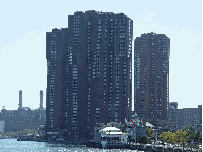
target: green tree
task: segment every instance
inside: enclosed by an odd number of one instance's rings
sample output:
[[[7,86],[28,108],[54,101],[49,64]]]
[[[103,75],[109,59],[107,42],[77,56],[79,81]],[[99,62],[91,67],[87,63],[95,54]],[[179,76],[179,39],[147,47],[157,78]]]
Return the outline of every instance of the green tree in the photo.
[[[4,135],[14,137],[15,135],[15,133],[11,132],[9,132]]]
[[[186,133],[191,136],[190,137],[190,138],[188,142],[190,143],[194,141],[194,137],[195,129],[192,125],[188,125],[186,126],[181,130],[188,132]]]
[[[11,134],[8,132],[3,135],[8,136]]]
[[[137,141],[137,143],[147,144],[149,141],[148,142],[148,138],[145,134],[145,136],[138,136]]]
[[[167,143],[174,144],[175,142],[176,137],[175,133],[169,132],[164,132],[159,136],[163,144],[164,143],[166,142]]]
[[[30,135],[37,134],[37,132],[35,130],[25,129],[21,131],[21,134],[26,135]]]
[[[198,129],[194,135],[194,142],[202,142],[202,136],[200,131]]]
[[[167,132],[162,132],[160,136],[158,137],[160,138],[162,143],[168,142],[167,141]]]
[[[176,137],[175,133],[171,132],[170,131],[170,136],[169,143],[171,144],[175,144]]]
[[[4,134],[1,130],[0,132],[0,136],[4,136]]]
[[[146,127],[146,134],[148,141],[148,143],[151,143],[151,140],[154,136],[154,132],[152,128],[148,127]]]
[[[17,136],[21,136],[22,135],[22,131],[17,131],[16,134]]]
[[[15,136],[28,135],[37,135],[38,134],[35,130],[25,129],[21,130],[23,131],[17,131],[15,134]]]
[[[16,134],[12,132],[10,132],[10,136],[12,137],[16,136]]]
[[[190,136],[187,131],[179,130],[178,130],[175,132],[176,136],[175,142],[179,144],[180,144],[185,147],[187,144],[190,138]]]
[[[33,134],[35,135],[39,135],[37,131],[35,130],[33,130]]]
[[[22,135],[28,135],[28,129],[24,129],[23,131],[22,129]]]

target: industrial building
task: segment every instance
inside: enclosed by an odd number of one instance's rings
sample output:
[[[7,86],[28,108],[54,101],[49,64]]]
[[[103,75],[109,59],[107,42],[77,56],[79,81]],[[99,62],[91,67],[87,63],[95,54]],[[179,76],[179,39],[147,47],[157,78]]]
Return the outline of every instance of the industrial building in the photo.
[[[45,125],[46,119],[46,110],[47,109],[43,108],[43,92],[44,91],[40,90],[40,107],[37,109],[32,110],[31,108],[22,106],[22,90],[20,90],[19,93],[19,106],[17,110],[8,110],[4,108],[1,110],[0,115],[0,121],[4,121],[5,123],[4,131],[5,133],[10,132],[15,132],[20,131],[24,129],[31,129],[35,130],[41,134],[39,135],[43,135],[45,134],[42,128],[43,128],[42,125]],[[39,131],[38,127],[39,125],[37,124],[40,124],[40,131]]]

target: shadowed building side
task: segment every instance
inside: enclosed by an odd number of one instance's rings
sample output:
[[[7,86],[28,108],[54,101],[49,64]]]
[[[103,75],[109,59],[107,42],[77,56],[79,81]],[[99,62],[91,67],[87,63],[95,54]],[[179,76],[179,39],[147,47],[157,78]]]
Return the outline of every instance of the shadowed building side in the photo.
[[[105,12],[87,11],[85,12],[76,12],[72,15],[68,15],[68,28],[59,30],[60,29],[53,29],[52,32],[47,32],[47,105],[47,120],[46,133],[48,138],[62,137],[62,138],[73,141],[93,139],[94,127],[100,123],[106,123],[113,121],[125,123],[125,119],[130,119],[131,107],[131,99],[132,65],[131,61],[132,43],[132,33],[133,22],[125,14],[121,13],[116,14],[111,12]],[[56,96],[56,91],[60,91],[62,93]],[[57,57],[60,64],[56,65]],[[55,72],[57,68],[59,71]]]
[[[47,69],[47,89],[46,116],[46,132],[47,136],[52,135],[59,135],[60,133],[61,124],[60,123],[62,119],[62,115],[61,110],[64,105],[62,103],[63,99],[62,94],[62,64],[61,60],[62,60],[63,47],[64,43],[62,33],[62,31],[67,29],[53,29],[52,32],[47,32],[46,35],[46,49]]]

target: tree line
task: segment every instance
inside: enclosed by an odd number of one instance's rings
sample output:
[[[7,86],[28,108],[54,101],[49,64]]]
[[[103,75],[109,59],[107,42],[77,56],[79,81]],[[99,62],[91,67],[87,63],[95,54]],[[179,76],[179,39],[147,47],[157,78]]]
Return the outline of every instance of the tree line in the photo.
[[[24,135],[37,135],[38,134],[35,130],[25,129],[21,131],[11,132],[4,133],[0,131],[0,136],[4,137],[7,136],[16,137]]]
[[[201,143],[202,141],[202,132],[199,130],[194,128],[193,126],[189,125],[180,130],[176,130],[175,132],[162,132],[159,138],[164,145],[164,143],[175,144],[182,145],[184,147],[189,143]],[[152,143],[152,140],[151,140],[154,136],[154,130],[152,128],[148,128],[147,126],[146,131],[146,135],[144,136],[138,136],[137,142],[139,143],[150,144]]]

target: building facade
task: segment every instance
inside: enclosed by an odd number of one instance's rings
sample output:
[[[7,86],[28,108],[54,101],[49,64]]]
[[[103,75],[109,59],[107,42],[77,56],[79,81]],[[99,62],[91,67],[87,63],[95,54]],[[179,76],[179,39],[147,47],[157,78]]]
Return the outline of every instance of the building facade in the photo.
[[[169,121],[175,122],[178,129],[181,129],[183,125],[183,116],[182,118],[183,114],[183,109],[178,109],[170,108],[169,111]]]
[[[141,37],[137,37],[134,42],[134,91],[135,89],[134,96],[134,109],[138,116],[145,121],[154,120],[167,120],[168,109],[169,97],[169,66],[170,44],[170,39],[164,34],[148,33],[146,34],[142,34]]]
[[[169,120],[176,123],[178,129],[182,129],[184,126],[191,125],[195,128],[201,128],[202,122],[202,105],[198,105],[198,108],[188,108],[178,109],[170,108],[169,111]]]
[[[46,109],[37,109],[31,110],[30,108],[26,107],[22,107],[21,109],[15,110],[10,110],[2,109],[0,113],[0,121],[5,121],[5,130],[4,128],[5,133],[8,132],[13,132],[20,131],[24,129],[32,129],[37,131],[38,130],[37,127],[38,124],[45,124],[46,120]]]
[[[67,140],[80,140],[93,139],[94,128],[97,123],[106,123],[113,121],[125,123],[125,119],[129,119],[131,110],[131,102],[132,62],[131,64],[132,54],[133,22],[125,14],[121,13],[117,14],[109,12],[85,11],[87,12],[76,12],[72,15],[68,15],[68,28],[57,29],[53,29],[52,32],[47,32],[46,42],[47,60],[47,114],[46,133],[48,138],[56,138],[60,136]]]
[[[183,126],[191,125],[196,128],[202,123],[202,116],[201,118],[202,112],[202,105],[198,105],[198,108],[183,108]]]

